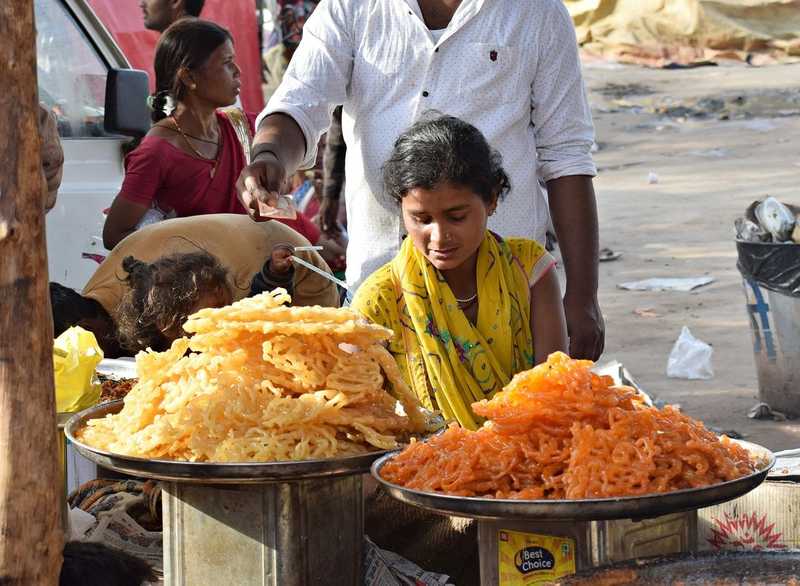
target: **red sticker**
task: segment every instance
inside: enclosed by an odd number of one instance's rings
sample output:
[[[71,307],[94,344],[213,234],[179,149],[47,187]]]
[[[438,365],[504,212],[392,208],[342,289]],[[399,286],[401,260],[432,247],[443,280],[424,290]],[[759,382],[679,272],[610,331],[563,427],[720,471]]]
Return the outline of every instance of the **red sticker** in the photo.
[[[711,529],[711,536],[706,538],[708,542],[715,550],[726,549],[738,549],[752,551],[760,551],[764,549],[782,549],[787,547],[782,540],[782,533],[775,531],[775,523],[769,523],[766,513],[758,517],[756,513],[732,516],[725,512],[722,519],[718,518],[713,518],[714,525]]]

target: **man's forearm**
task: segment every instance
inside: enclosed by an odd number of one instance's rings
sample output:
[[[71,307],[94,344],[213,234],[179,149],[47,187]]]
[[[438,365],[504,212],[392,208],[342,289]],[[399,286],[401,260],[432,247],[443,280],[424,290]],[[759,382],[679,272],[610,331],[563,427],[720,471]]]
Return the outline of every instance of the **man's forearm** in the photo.
[[[568,296],[577,295],[583,297],[596,296],[598,285],[598,224],[596,200],[591,176],[568,176],[555,179],[547,183],[550,210],[564,262],[567,279],[566,292]]]
[[[301,128],[293,118],[285,114],[277,113],[267,116],[261,123],[253,140],[253,153],[272,152],[283,166],[286,172],[287,176],[293,174],[302,164],[306,151],[306,142]]]

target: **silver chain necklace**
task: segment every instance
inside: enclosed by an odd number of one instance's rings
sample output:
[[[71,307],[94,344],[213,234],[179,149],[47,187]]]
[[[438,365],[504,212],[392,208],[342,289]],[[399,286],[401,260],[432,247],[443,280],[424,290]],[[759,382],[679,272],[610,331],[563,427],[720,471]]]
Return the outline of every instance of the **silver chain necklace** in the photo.
[[[476,293],[472,295],[472,296],[465,299],[460,299],[456,297],[456,300],[459,305],[464,305],[472,302],[477,299],[478,294],[476,291]]]

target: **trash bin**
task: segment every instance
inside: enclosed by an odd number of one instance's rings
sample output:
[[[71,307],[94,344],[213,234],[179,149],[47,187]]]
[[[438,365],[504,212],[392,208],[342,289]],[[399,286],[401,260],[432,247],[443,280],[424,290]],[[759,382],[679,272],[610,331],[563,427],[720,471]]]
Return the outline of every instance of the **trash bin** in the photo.
[[[790,417],[800,417],[800,245],[737,241],[738,261],[737,266],[743,278],[747,309],[750,320],[760,400]]]

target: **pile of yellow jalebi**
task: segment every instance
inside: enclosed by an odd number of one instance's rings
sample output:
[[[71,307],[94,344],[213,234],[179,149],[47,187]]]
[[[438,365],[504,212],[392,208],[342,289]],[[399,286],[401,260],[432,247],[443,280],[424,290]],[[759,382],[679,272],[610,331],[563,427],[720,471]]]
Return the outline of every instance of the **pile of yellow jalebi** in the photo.
[[[191,316],[183,328],[194,336],[177,340],[166,353],[144,352],[137,355],[138,382],[125,398],[123,409],[118,414],[90,421],[78,435],[81,440],[94,447],[121,454],[153,458],[217,462],[294,460],[324,458],[397,447],[398,439],[406,441],[411,433],[422,433],[426,426],[416,398],[404,383],[394,360],[382,344],[391,334],[390,330],[364,322],[351,310],[314,307],[286,307],[290,299],[284,290],[276,290],[217,309],[205,309]]]
[[[553,353],[545,363],[516,376],[506,388],[490,400],[473,403],[474,412],[490,420],[475,433],[452,424],[444,433],[423,442],[414,442],[381,469],[383,479],[409,488],[455,495],[521,499],[584,499],[648,494],[704,486],[738,478],[755,470],[747,451],[724,437],[720,439],[702,425],[671,406],[660,410],[644,404],[632,388],[614,386],[612,378],[593,374],[591,361],[572,360],[563,353]]]

